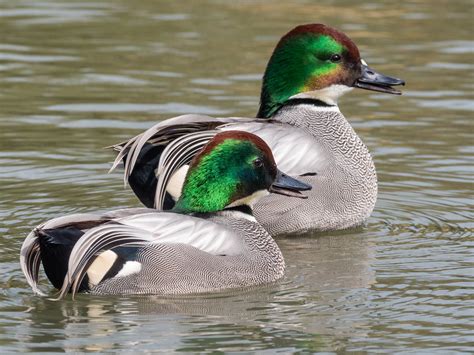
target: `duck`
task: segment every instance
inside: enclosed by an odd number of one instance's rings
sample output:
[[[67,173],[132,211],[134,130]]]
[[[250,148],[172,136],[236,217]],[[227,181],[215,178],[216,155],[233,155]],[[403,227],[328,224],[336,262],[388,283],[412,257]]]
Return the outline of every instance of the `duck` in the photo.
[[[374,209],[378,187],[376,170],[370,152],[339,109],[338,98],[355,88],[396,95],[402,94],[394,86],[406,84],[402,79],[383,75],[370,68],[362,58],[356,44],[345,34],[325,24],[306,24],[295,27],[280,39],[270,58],[263,76],[259,110],[255,118],[234,117],[216,118],[204,115],[188,114],[161,121],[144,132],[124,142],[111,146],[118,153],[110,171],[123,163],[124,169],[124,183],[129,184],[137,197],[146,207],[164,210],[172,208],[181,194],[183,180],[193,155],[210,139],[215,131],[243,130],[257,135],[263,139],[271,149],[279,167],[288,174],[318,188],[310,191],[307,199],[288,199],[274,194],[263,197],[254,207],[254,214],[257,220],[272,236],[341,230],[359,226],[366,221]],[[169,158],[163,160],[164,153]]]
[[[59,292],[58,300],[70,293],[85,292],[93,294],[146,294],[171,295],[201,293],[252,286],[276,281],[284,275],[285,263],[282,254],[275,241],[256,220],[252,213],[253,206],[261,198],[270,193],[302,198],[306,197],[300,192],[310,190],[311,186],[283,173],[278,169],[270,149],[262,139],[250,133],[242,131],[230,131],[217,133],[192,160],[185,179],[181,195],[171,211],[161,211],[145,208],[131,208],[102,213],[87,213],[58,217],[36,227],[27,236],[20,250],[20,266],[35,294],[46,295],[38,287],[39,268],[41,263],[49,281]]]

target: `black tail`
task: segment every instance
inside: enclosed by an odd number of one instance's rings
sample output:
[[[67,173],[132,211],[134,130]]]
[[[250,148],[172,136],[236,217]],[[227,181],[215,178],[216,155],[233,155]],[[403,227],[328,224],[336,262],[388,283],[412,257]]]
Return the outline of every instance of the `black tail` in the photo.
[[[46,275],[55,288],[59,289],[62,287],[64,279],[68,269],[68,265],[69,257],[74,246],[84,233],[84,231],[74,226],[67,226],[60,228],[38,230],[37,235],[39,242],[41,259]],[[88,290],[88,281],[86,276],[82,282],[80,287],[80,291]]]
[[[157,182],[155,171],[158,166],[160,158],[165,146],[155,146],[146,142],[141,151],[131,174],[128,179],[128,182],[135,194],[144,205],[149,208],[154,208],[154,204]],[[128,156],[124,156],[124,163]]]
[[[155,194],[156,196],[157,179],[155,172],[158,166],[161,155],[165,147],[164,145],[156,146],[146,142],[145,144],[140,152],[132,172],[128,179],[129,184],[135,194],[144,205],[149,208],[154,208]],[[169,194],[167,194],[164,206],[165,210],[171,209],[175,203]],[[128,156],[123,157],[124,164]]]

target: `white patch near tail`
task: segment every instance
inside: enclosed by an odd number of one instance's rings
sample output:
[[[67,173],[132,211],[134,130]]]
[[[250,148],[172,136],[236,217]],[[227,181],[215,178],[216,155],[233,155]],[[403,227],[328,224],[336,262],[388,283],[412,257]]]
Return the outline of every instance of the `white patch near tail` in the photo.
[[[169,181],[168,185],[166,186],[166,190],[172,197],[174,201],[178,200],[181,194],[182,188],[187,172],[189,168],[189,165],[185,165],[180,168],[174,173]]]
[[[117,277],[121,277],[128,276],[132,274],[140,272],[142,268],[142,264],[140,262],[134,261],[127,261],[124,265],[122,269],[114,276]]]
[[[99,284],[103,278],[107,273],[113,265],[117,258],[118,257],[116,253],[110,250],[107,250],[98,255],[96,258],[87,270],[87,275],[89,279],[89,284],[92,286]]]

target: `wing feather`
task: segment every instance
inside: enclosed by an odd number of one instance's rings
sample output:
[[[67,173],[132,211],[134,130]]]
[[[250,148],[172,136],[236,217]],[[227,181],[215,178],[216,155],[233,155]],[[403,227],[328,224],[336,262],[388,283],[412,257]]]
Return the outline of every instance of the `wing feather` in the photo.
[[[20,265],[28,283],[33,290],[34,293],[44,296],[45,295],[38,287],[38,278],[40,262],[40,248],[38,239],[36,235],[36,229],[28,234],[22,245],[20,253]]]
[[[52,229],[61,227],[72,224],[79,224],[87,222],[94,222],[102,220],[102,216],[98,214],[75,214],[72,215],[55,218],[39,225],[31,231],[25,239],[20,250],[20,267],[25,276],[28,283],[33,290],[35,294],[46,295],[38,288],[38,279],[40,263],[41,260],[39,240],[37,235],[39,230],[44,229]]]
[[[95,227],[86,230],[74,246],[68,259],[68,269],[57,299],[62,299],[70,290],[73,295],[77,292],[86,273],[88,268],[98,254],[106,250],[125,245],[145,247],[151,243],[184,244],[214,255],[236,255],[242,252],[243,245],[241,237],[228,227],[212,220],[208,220],[192,216],[141,208],[139,209],[125,209],[103,214],[79,214],[57,218],[41,224],[28,235],[23,244],[20,255],[20,264],[29,284],[37,295],[46,295],[37,286],[41,256],[37,233],[39,229],[52,229],[72,225],[86,225],[96,223]],[[146,212],[137,214],[135,212]]]
[[[203,132],[216,129],[220,126],[237,122],[259,122],[264,120],[249,118],[239,118],[235,117],[219,118],[214,118],[209,116],[199,115],[182,115],[158,123],[153,126],[144,132],[136,136],[125,142],[112,146],[114,150],[119,152],[109,172],[113,171],[124,159],[124,183],[127,184],[128,178],[132,172],[136,163],[140,153],[146,143],[157,145],[166,145],[181,136],[195,132]]]
[[[329,153],[323,150],[315,137],[310,134],[307,130],[279,122],[272,121],[262,122],[261,120],[252,122],[241,122],[229,124],[219,127],[220,130],[243,130],[255,134],[264,140],[271,149],[278,167],[288,175],[297,176],[310,172],[316,172],[320,171],[328,161]]]
[[[57,299],[62,299],[70,290],[73,295],[77,292],[90,264],[95,256],[101,252],[118,246],[129,245],[143,245],[152,236],[142,230],[128,226],[113,223],[99,226],[88,231],[82,236],[74,246],[69,257],[68,268],[65,278]]]
[[[157,176],[158,180],[156,189],[155,200],[155,208],[162,210],[165,199],[167,186],[174,173],[183,166],[189,164],[193,157],[219,132],[216,130],[210,130],[208,131],[191,133],[176,139],[167,145],[161,156],[157,171]]]
[[[171,212],[160,212],[156,211],[117,219],[115,220],[121,224],[140,229],[152,234],[150,241],[162,243],[178,243],[190,245],[214,255],[236,255],[242,252],[242,242],[241,237],[225,225],[217,223],[213,220],[204,219],[188,215],[184,215]]]
[[[136,136],[125,142],[112,146],[114,150],[119,151],[110,171],[113,171],[125,157],[125,163],[124,182],[126,183],[128,177],[131,173],[141,150],[146,142],[157,145],[164,144],[179,136],[193,131],[206,129],[207,124],[220,122],[218,120],[208,116],[200,115],[183,115],[160,122],[156,124],[144,132]]]
[[[176,172],[191,161],[193,157],[217,131],[241,130],[253,133],[259,136],[268,144],[272,151],[279,168],[286,173],[294,176],[321,171],[329,160],[328,153],[323,151],[313,136],[303,129],[276,121],[264,119],[230,117],[226,118],[213,118],[206,116],[186,115],[170,119],[159,123],[143,133],[133,138],[121,146],[121,150],[114,163],[112,170],[123,160],[125,161],[124,181],[126,185],[135,166],[146,143],[158,146],[165,146],[155,168],[151,168],[148,172],[143,171],[142,174],[154,174],[156,179],[156,186],[143,187],[149,199],[148,204],[143,201],[143,197],[138,196],[146,205],[160,210],[164,209],[167,198],[167,192],[171,192],[175,201],[179,196],[180,187],[182,180],[174,178]],[[135,185],[144,183],[133,178],[133,191],[142,191]],[[169,188],[171,182],[173,187]]]

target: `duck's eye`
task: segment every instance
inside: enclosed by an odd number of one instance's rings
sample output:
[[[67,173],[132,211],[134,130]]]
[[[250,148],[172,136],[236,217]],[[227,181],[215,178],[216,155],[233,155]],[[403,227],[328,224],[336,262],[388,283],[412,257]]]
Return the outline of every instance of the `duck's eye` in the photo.
[[[339,54],[334,54],[330,57],[330,61],[334,63],[340,62],[342,58]]]
[[[263,159],[259,158],[258,158],[254,160],[253,163],[254,167],[259,168],[263,166],[264,164]]]

